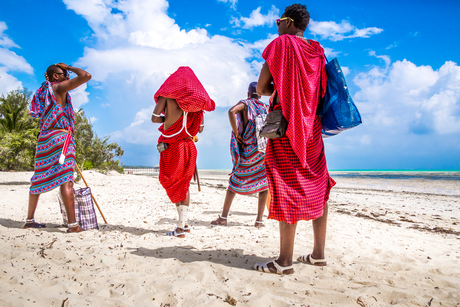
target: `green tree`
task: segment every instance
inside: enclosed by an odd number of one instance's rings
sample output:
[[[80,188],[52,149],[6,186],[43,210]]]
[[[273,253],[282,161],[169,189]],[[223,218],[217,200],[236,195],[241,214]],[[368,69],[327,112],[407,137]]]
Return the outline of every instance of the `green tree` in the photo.
[[[0,97],[0,170],[33,170],[34,158],[36,142],[39,131],[38,126],[38,120],[34,119],[28,115],[28,108],[32,93],[24,88],[9,92],[7,96]]]
[[[109,137],[107,136],[101,139],[92,131],[92,125],[81,108],[79,111],[75,113],[75,132],[76,152],[77,162],[81,167],[83,169],[91,169],[95,168],[105,172],[109,170],[114,170],[122,172],[123,170],[118,159],[113,160],[122,156],[124,152],[116,142],[109,142]]]
[[[35,151],[39,131],[39,120],[29,116],[28,111],[32,93],[26,89],[18,89],[8,93],[7,97],[0,97],[0,171],[11,170],[34,170]],[[123,171],[118,158],[122,156],[124,152],[116,142],[109,142],[109,137],[99,138],[94,132],[91,124],[81,108],[75,114],[75,130],[76,160],[82,169],[91,169],[95,168],[105,172],[111,170]]]

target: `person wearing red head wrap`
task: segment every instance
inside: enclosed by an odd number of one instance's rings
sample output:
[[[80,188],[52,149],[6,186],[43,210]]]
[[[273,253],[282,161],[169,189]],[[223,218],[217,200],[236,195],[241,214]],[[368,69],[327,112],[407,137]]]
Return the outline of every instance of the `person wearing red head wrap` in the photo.
[[[322,129],[320,117],[316,114],[318,103],[325,93],[327,82],[324,51],[318,42],[304,38],[303,34],[309,22],[309,13],[304,5],[294,4],[286,8],[281,18],[277,22],[279,37],[275,39],[267,46],[262,55],[265,61],[260,74],[257,89],[259,95],[270,96],[271,110],[281,110],[288,123],[285,136],[269,140],[266,148],[265,163],[271,200],[268,219],[278,219],[280,227],[280,255],[277,259],[267,263],[259,263],[254,266],[257,271],[282,274],[293,274],[292,262],[294,241],[297,222],[301,220],[313,220],[314,246],[312,254],[299,257],[299,261],[316,265],[326,265],[324,254],[327,216],[327,202],[330,190],[335,183],[328,173],[324,151],[324,146],[321,134]]]
[[[156,93],[154,97],[156,105],[152,115],[152,123],[162,123],[159,129],[161,135],[158,141],[158,148],[160,152],[160,166],[159,181],[165,189],[169,198],[176,206],[179,216],[178,224],[174,231],[168,233],[167,235],[184,238],[186,232],[190,232],[187,222],[187,214],[190,201],[189,188],[196,166],[197,152],[194,142],[197,133],[201,133],[204,128],[204,111],[211,111],[215,110],[215,105],[194,73],[189,67],[181,67],[167,79]]]

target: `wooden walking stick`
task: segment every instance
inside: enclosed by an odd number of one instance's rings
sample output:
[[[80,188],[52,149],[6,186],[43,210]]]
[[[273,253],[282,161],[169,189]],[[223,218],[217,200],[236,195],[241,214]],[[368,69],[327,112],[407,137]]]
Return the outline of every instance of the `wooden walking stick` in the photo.
[[[201,189],[199,179],[197,167],[195,164],[195,169],[193,177],[193,180],[197,182],[198,187],[198,191],[201,192]],[[198,137],[197,136],[193,136],[192,138],[193,142],[197,142],[198,141]]]
[[[107,222],[97,202],[95,198],[94,197],[93,193],[91,193],[92,198],[94,201],[103,219],[106,224],[107,224]],[[77,168],[78,172],[83,180],[87,188],[88,187],[89,187],[80,169],[79,168],[77,163],[75,161],[75,164]]]
[[[197,182],[198,187],[198,191],[201,192],[201,190],[199,178],[198,173],[197,166],[195,166],[195,169],[194,176]]]

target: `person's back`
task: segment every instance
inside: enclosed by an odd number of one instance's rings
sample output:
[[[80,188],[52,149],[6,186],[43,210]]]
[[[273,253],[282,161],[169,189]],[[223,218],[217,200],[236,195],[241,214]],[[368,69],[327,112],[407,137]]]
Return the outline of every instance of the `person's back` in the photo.
[[[215,104],[209,97],[201,84],[189,67],[181,67],[166,80],[154,96],[156,104],[151,119],[153,123],[162,123],[159,129],[161,134],[159,138],[157,147],[160,153],[160,167],[159,180],[166,191],[169,198],[176,206],[179,215],[179,219],[175,230],[167,233],[166,235],[184,238],[186,232],[190,232],[187,222],[187,214],[190,201],[189,186],[196,169],[197,151],[193,139],[197,139],[196,134],[202,132],[204,127],[204,110],[211,111],[215,109]]]
[[[267,144],[265,163],[271,198],[269,218],[278,220],[280,224],[280,239],[282,243],[279,258],[271,262],[255,265],[255,269],[260,271],[283,274],[291,274],[295,271],[291,268],[295,234],[297,222],[301,220],[313,220],[314,246],[312,254],[299,257],[299,261],[317,265],[325,265],[324,252],[327,215],[327,202],[330,190],[335,183],[329,175],[327,169],[323,142],[321,136],[321,122],[316,110],[320,99],[324,94],[326,87],[326,79],[324,50],[317,42],[305,39],[303,35],[310,18],[305,6],[297,3],[286,8],[285,12],[277,22],[279,36],[266,47],[262,55],[265,60],[259,79],[257,91],[260,95],[272,96],[271,110],[280,110],[288,123],[286,134],[282,137],[270,139]],[[274,103],[275,96],[279,97],[279,104]]]
[[[165,107],[164,111],[165,115],[164,126],[164,130],[168,130],[183,114],[183,112],[180,108],[175,99],[166,98],[161,96],[160,100],[165,100]]]
[[[247,195],[259,193],[257,217],[254,226],[257,227],[263,227],[263,214],[268,194],[268,185],[265,171],[264,158],[264,153],[258,151],[257,144],[255,121],[255,117],[261,114],[267,114],[267,106],[260,101],[256,91],[257,82],[252,82],[248,88],[248,98],[239,102],[228,111],[230,124],[232,129],[231,144],[231,152],[233,165],[233,169],[229,179],[229,184],[224,202],[222,215],[210,223],[213,225],[227,225],[227,218],[235,193],[243,195]]]

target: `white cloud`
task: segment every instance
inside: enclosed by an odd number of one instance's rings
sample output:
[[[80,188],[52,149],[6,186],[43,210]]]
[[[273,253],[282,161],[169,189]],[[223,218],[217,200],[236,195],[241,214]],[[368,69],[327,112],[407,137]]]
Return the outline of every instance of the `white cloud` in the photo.
[[[7,71],[6,67],[0,67],[0,96],[2,95],[6,96],[9,92],[18,88],[22,86],[22,83],[14,77],[8,74]]]
[[[343,66],[341,66],[343,74],[346,76],[349,75],[350,71],[351,70],[347,67]]]
[[[250,17],[239,17],[241,18],[232,17],[230,23],[234,24],[235,27],[241,27],[245,29],[252,29],[253,27],[269,25],[271,28],[275,24],[275,20],[279,17],[279,10],[273,4],[272,6],[266,15],[260,14],[261,6],[251,12]]]
[[[373,50],[369,51],[369,55],[381,59],[385,62],[386,66],[389,66],[391,64],[391,60],[389,56],[385,55],[382,55],[380,56],[375,53],[375,51],[371,51]]]
[[[98,119],[95,117],[91,117],[89,120],[89,122],[91,125],[95,123]]]
[[[152,105],[151,107],[142,109],[136,113],[132,123],[121,131],[116,131],[112,134],[111,139],[116,140],[124,140],[128,143],[132,144],[145,145],[156,143],[156,141],[160,135],[158,128],[159,126],[152,123],[150,119],[154,106]]]
[[[1,21],[0,22],[0,46],[4,47],[5,48],[13,48],[11,47],[19,48],[19,46],[12,41],[8,36],[3,33],[6,29],[7,31],[7,26],[5,22]]]
[[[384,49],[388,49],[386,50],[390,49],[394,48],[398,46],[397,42],[393,42],[395,43],[391,44]]]
[[[218,2],[228,3],[232,5],[230,7],[235,10],[236,10],[236,5],[238,1],[239,0],[218,0]]]
[[[28,74],[33,74],[33,69],[29,63],[21,56],[17,55],[14,51],[8,50],[11,48],[19,48],[19,46],[4,33],[7,29],[6,22],[0,21],[0,94],[6,95],[10,91],[22,86],[21,82],[10,73],[13,71],[20,72],[24,72]]]
[[[334,21],[328,21],[318,22],[311,19],[308,28],[310,32],[314,35],[319,35],[324,39],[328,39],[332,41],[339,41],[348,38],[355,38],[359,37],[363,38],[367,38],[371,36],[382,32],[383,29],[372,27],[361,29],[359,29],[348,22],[349,21],[344,20],[339,24]]]
[[[89,101],[88,94],[90,93],[86,92],[87,87],[86,83],[73,90],[69,93],[71,96],[72,100],[72,104],[75,110],[80,108]]]
[[[358,74],[353,81],[361,89],[353,96],[369,129],[384,131],[389,134],[404,134],[408,132],[415,134],[455,134],[460,132],[460,68],[456,63],[447,61],[440,69],[435,70],[430,66],[417,66],[408,60],[403,60],[394,63],[384,69],[374,68],[365,73]]]
[[[342,52],[340,51],[334,51],[332,48],[324,47],[324,49],[326,57],[331,58],[331,59],[337,56]]]
[[[94,48],[85,48],[84,54],[75,65],[83,67],[92,74],[92,82],[105,89],[102,100],[110,104],[111,108],[125,117],[132,116],[141,109],[135,117],[138,118],[152,102],[154,94],[164,80],[180,66],[190,66],[194,71],[211,97],[218,106],[228,107],[246,96],[248,83],[257,80],[256,76],[260,71],[262,63],[257,61],[247,62],[251,58],[260,57],[261,50],[276,36],[250,44],[219,35],[210,36],[206,30],[198,28],[190,31],[182,30],[167,14],[168,3],[163,0],[156,0],[147,2],[140,0],[121,1],[103,0],[64,0],[68,8],[83,16],[87,21],[93,30]],[[145,125],[136,120],[113,135],[119,138],[124,137],[129,143],[154,143],[156,139],[150,137],[153,133],[149,118],[142,121]],[[81,105],[88,101],[84,88],[80,89],[81,99],[72,94],[72,98]],[[99,116],[98,125],[107,124],[103,117]],[[149,116],[153,109],[148,109]],[[135,129],[141,129],[135,133]]]

